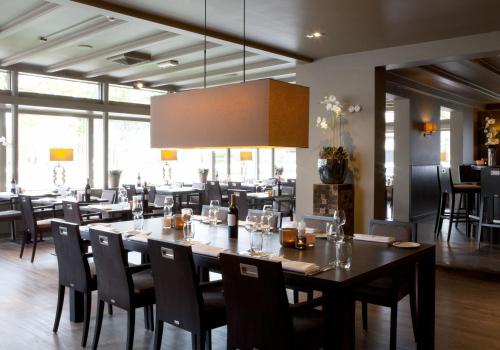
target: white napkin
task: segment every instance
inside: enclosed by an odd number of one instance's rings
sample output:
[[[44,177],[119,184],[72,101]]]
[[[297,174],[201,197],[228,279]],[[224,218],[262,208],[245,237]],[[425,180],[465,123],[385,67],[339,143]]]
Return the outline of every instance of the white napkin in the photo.
[[[268,259],[275,261],[281,261],[282,265],[282,268],[285,270],[306,274],[310,274],[320,270],[319,266],[313,263],[310,263],[290,260],[279,256],[273,256]]]
[[[362,234],[355,233],[353,239],[356,240],[366,241],[389,244],[395,241],[395,237],[390,237],[374,235]]]
[[[147,243],[148,239],[148,236],[144,235],[134,235],[127,238],[129,240],[136,241],[140,242]]]
[[[225,250],[225,249],[205,244],[201,243],[196,243],[191,246],[192,248],[192,252],[196,254],[199,254],[214,257],[218,257],[221,252]]]

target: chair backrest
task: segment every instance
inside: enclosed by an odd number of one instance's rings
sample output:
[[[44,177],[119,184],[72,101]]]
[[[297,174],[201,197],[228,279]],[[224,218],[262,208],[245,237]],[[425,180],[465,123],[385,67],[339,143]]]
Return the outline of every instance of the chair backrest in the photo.
[[[19,195],[19,200],[20,198],[22,216],[25,228],[25,230],[29,231],[33,236],[36,232],[36,220],[33,209],[31,198],[30,196],[23,195]]]
[[[371,220],[369,224],[369,234],[372,235],[382,236],[389,237],[394,237],[398,241],[404,242],[412,240],[412,233],[411,224],[407,222],[390,221],[382,220]]]
[[[63,201],[62,203],[64,219],[65,221],[76,224],[81,225],[82,221],[80,208],[78,203],[73,201]]]
[[[90,232],[91,242],[96,270],[99,298],[104,301],[118,306],[125,309],[130,309],[131,293],[133,289],[133,284],[130,275],[127,270],[128,265],[127,256],[124,248],[121,234],[117,233],[90,228]]]
[[[266,260],[221,253],[220,261],[223,278],[223,286],[226,309],[228,329],[227,334],[227,344],[229,349],[293,349],[293,327],[286,294],[281,263]]]
[[[189,331],[197,331],[200,324],[200,318],[203,307],[203,300],[198,285],[199,280],[197,276],[192,253],[191,246],[183,245],[150,239],[148,241],[148,251],[151,263],[155,288],[156,300],[156,309],[158,318],[168,323]]]
[[[500,168],[486,167],[481,170],[481,194],[482,198],[497,196],[500,196]]]
[[[192,183],[192,188],[195,189],[200,190],[204,190],[205,188],[205,184],[203,183]]]
[[[271,220],[271,224],[272,228],[280,228],[282,224],[282,214],[281,212],[277,212],[273,211],[273,216]],[[253,209],[248,209],[248,214],[247,212],[248,217],[250,215],[257,216],[258,220],[260,221],[263,214],[264,214],[263,210]]]
[[[116,190],[103,190],[101,194],[101,199],[103,199],[107,200],[107,202],[111,204],[115,203],[116,195]]]
[[[242,183],[240,182],[233,181],[229,181],[228,184],[228,189],[241,189],[242,187]]]
[[[442,193],[453,193],[453,183],[451,174],[451,170],[452,169],[439,166],[437,168],[440,189]]]
[[[165,197],[167,195],[158,193],[155,195],[154,204],[154,205],[158,207],[164,207]]]
[[[281,188],[281,192],[283,196],[294,196],[295,194],[295,187],[287,185],[282,185]]]
[[[137,194],[137,192],[136,188],[134,184],[125,184],[122,186],[126,189],[127,193],[127,196],[129,201],[133,199],[131,198]]]
[[[219,207],[218,218],[218,219],[222,221],[223,224],[227,224],[227,219],[229,208],[227,207]],[[201,216],[208,216],[210,207],[209,205],[203,205],[202,207]]]
[[[155,199],[157,194],[155,186],[148,186],[149,195],[148,200],[149,203],[155,203]]]
[[[246,217],[248,212],[248,201],[247,192],[248,191],[244,190],[230,189],[232,190],[228,190],[229,199],[230,197],[231,199],[231,195],[234,194],[236,195],[236,204],[238,208],[238,220],[245,220]]]
[[[58,265],[59,275],[59,284],[69,287],[82,292],[86,291],[91,278],[89,264],[87,259],[84,255],[83,246],[78,224],[71,223],[56,219],[51,221],[52,229],[52,233]]]
[[[459,169],[460,182],[480,182],[481,180],[481,172],[473,169],[471,165],[461,165],[460,164]]]
[[[304,215],[303,214],[302,219],[305,223],[307,228],[314,228],[320,230],[325,230],[326,232],[326,224],[328,223],[332,223],[334,220],[332,216],[324,216],[308,215]]]
[[[207,195],[207,201],[209,202],[212,200],[218,200],[220,204],[221,202],[222,204],[222,194],[220,186],[218,181],[207,181],[206,185]]]

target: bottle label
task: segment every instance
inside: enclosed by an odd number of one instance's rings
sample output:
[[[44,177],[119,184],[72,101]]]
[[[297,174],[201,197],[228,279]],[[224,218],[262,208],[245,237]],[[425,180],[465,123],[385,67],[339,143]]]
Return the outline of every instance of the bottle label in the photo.
[[[237,218],[236,220],[236,215],[234,214],[228,214],[227,221],[228,219],[228,226],[236,226]]]

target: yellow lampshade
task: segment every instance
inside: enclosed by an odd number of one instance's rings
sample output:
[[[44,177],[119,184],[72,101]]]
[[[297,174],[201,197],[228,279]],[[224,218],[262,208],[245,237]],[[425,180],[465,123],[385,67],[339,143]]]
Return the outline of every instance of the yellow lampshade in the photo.
[[[437,124],[432,122],[425,122],[423,126],[423,132],[431,134],[438,131]]]
[[[163,150],[161,150],[161,160],[164,161],[170,161],[177,160],[177,150],[167,149]]]
[[[51,148],[50,151],[50,161],[73,161],[73,149],[69,148]]]
[[[241,151],[240,154],[240,161],[251,161],[252,159],[252,152],[250,151]]]

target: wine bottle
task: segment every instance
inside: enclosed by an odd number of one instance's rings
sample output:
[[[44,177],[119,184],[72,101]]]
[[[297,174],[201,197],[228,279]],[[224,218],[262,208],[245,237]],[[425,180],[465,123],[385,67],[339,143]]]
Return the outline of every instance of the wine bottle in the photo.
[[[140,173],[138,173],[137,182],[137,187],[140,187],[141,185],[141,180]]]
[[[228,232],[229,238],[238,238],[238,208],[236,205],[236,194],[232,194],[231,197],[231,203],[229,208],[227,220],[228,224]]]
[[[89,178],[87,178],[87,182],[85,188],[85,202],[89,203],[91,199],[91,187],[89,182]]]
[[[149,205],[149,192],[147,186],[147,182],[144,182],[143,191],[142,202],[143,200],[143,211],[146,212],[148,211]]]
[[[10,190],[12,194],[16,194],[16,182],[14,178],[12,178],[11,184],[11,188]]]

